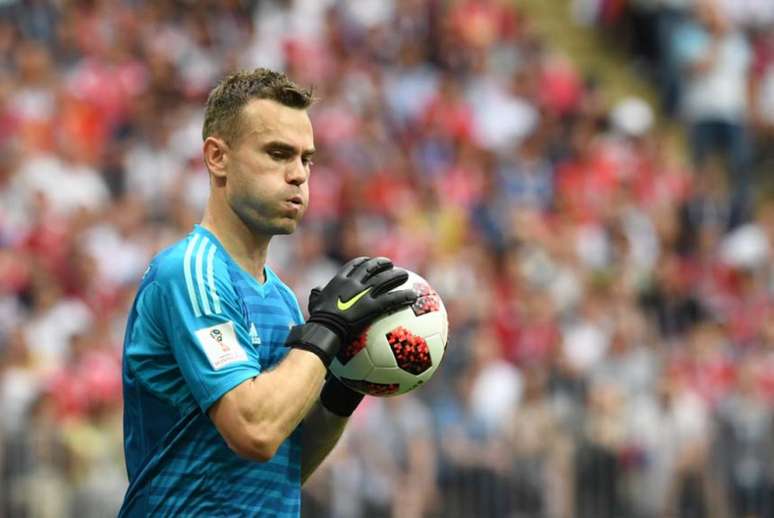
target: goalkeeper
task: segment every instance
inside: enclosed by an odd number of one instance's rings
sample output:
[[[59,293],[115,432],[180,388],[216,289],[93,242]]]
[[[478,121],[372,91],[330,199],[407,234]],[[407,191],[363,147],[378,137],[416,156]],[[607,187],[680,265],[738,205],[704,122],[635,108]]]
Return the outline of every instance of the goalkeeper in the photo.
[[[417,295],[411,290],[389,291],[406,281],[407,275],[384,258],[359,258],[347,263],[322,290],[314,289],[310,297],[310,317],[305,324],[295,296],[264,262],[271,236],[293,233],[308,203],[308,182],[314,149],[312,128],[307,112],[313,97],[282,74],[260,69],[228,76],[209,94],[203,130],[203,157],[210,176],[210,195],[203,219],[187,237],[155,256],[143,278],[128,319],[123,355],[124,446],[129,485],[120,514],[124,517],[171,516],[300,516],[300,487],[334,446],[361,397],[331,377],[326,381],[327,366],[342,344],[354,339],[370,322],[382,314],[412,303]]]

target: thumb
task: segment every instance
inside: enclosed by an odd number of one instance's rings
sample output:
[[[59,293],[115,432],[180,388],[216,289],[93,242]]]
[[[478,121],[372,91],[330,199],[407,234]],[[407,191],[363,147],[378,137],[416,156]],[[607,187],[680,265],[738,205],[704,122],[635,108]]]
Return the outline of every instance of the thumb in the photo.
[[[322,290],[319,286],[312,289],[309,296],[308,301],[308,309],[311,314],[313,307],[315,307],[318,301]]]

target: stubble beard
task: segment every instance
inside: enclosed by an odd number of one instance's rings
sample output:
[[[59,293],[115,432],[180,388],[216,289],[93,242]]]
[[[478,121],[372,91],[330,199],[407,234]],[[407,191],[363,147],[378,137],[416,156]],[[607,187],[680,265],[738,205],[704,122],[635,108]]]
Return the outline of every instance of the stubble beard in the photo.
[[[232,209],[246,227],[250,230],[252,234],[258,237],[268,238],[278,235],[288,235],[294,232],[298,224],[300,217],[296,219],[278,214],[274,216],[266,216],[263,214],[265,207],[248,202],[242,203],[237,202],[232,205]]]

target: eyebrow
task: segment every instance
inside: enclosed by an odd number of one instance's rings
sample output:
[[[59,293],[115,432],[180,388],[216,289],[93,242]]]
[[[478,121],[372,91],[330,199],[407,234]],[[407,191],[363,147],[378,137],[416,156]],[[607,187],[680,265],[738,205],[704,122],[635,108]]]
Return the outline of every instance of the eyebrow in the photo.
[[[263,146],[267,149],[272,149],[284,151],[292,153],[297,153],[297,148],[287,143],[280,141],[270,141]],[[301,152],[301,156],[308,157],[313,156],[317,149],[312,148]]]

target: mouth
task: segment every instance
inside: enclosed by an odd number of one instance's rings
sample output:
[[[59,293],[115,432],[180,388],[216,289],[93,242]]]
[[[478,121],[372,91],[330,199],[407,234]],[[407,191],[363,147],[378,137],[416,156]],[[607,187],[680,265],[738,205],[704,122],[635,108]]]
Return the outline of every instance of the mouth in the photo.
[[[288,202],[294,205],[297,205],[299,208],[303,206],[303,199],[300,195],[296,195],[287,199]]]
[[[303,199],[300,195],[296,195],[286,199],[283,203],[284,211],[286,211],[286,215],[288,215],[294,218],[298,217],[304,209],[304,203]]]

